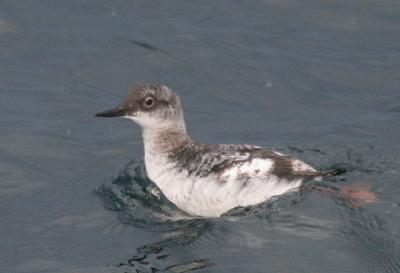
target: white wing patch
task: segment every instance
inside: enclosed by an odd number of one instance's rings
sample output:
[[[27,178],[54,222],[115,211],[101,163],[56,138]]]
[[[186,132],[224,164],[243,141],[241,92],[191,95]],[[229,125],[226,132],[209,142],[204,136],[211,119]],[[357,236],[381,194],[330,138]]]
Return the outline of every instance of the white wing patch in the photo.
[[[242,178],[249,177],[253,178],[256,177],[265,176],[273,167],[274,162],[270,159],[260,159],[256,158],[249,161],[243,162],[235,164],[225,170],[219,174],[218,178],[220,181],[235,180]]]

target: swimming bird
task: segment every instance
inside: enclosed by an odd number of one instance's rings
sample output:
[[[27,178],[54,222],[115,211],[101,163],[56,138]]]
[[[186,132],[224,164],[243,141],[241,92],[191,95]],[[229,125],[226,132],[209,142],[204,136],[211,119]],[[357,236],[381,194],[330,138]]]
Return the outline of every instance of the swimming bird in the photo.
[[[122,117],[132,120],[140,126],[143,134],[145,167],[149,177],[158,187],[165,196],[180,209],[194,216],[217,217],[235,207],[254,205],[266,201],[272,197],[297,189],[307,180],[318,179],[333,172],[329,170],[318,171],[309,165],[295,158],[262,147],[250,145],[216,144],[202,144],[191,139],[187,133],[183,112],[179,96],[166,85],[150,83],[131,87],[127,96],[118,107],[96,114],[96,117]]]

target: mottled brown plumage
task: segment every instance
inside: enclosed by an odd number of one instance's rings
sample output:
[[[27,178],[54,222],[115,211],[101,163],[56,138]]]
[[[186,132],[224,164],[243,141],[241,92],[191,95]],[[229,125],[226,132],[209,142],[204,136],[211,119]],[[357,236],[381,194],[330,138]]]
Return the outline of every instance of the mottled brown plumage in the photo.
[[[111,117],[118,116],[128,118],[139,124],[143,132],[146,169],[150,177],[170,201],[188,213],[201,216],[218,216],[230,209],[239,206],[253,205],[267,200],[273,196],[282,194],[299,187],[303,181],[334,173],[334,171],[317,171],[307,164],[299,160],[261,147],[249,145],[203,144],[193,141],[187,134],[179,97],[168,87],[158,84],[143,84],[130,89],[129,94],[118,107],[95,115],[102,117]]]

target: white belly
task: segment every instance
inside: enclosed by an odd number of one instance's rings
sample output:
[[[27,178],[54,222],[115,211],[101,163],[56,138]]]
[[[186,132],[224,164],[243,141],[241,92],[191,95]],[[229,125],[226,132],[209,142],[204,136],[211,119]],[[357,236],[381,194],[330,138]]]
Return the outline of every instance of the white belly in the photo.
[[[186,171],[182,171],[178,172],[174,165],[161,158],[156,159],[154,157],[150,160],[146,157],[146,167],[149,177],[160,189],[166,197],[180,209],[192,215],[210,217],[217,217],[231,209],[240,206],[245,206],[254,205],[265,201],[274,196],[282,194],[301,185],[301,179],[289,183],[281,180],[274,176],[260,177],[255,177],[244,181],[240,181],[234,176],[228,178],[222,181],[215,175],[204,177],[189,176]]]

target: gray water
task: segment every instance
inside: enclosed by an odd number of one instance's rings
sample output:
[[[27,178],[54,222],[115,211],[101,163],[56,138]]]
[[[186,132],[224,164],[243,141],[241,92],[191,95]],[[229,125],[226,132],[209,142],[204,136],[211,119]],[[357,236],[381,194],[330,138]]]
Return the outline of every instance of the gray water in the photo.
[[[81,273],[98,272],[305,272],[400,272],[400,178],[400,2],[395,0],[279,1],[190,1],[84,0],[56,1],[0,0],[0,272],[10,273],[49,272]],[[219,219],[177,219],[177,210],[163,198],[157,200],[146,192],[150,182],[145,176],[140,130],[129,121],[94,119],[94,113],[117,105],[126,93],[129,85],[151,81],[166,83],[177,91],[183,102],[189,132],[195,140],[211,143],[247,143],[261,145],[294,155],[319,168],[342,164],[349,172],[325,184],[337,187],[366,184],[377,194],[377,201],[356,208],[345,200],[311,191],[289,194],[252,208],[238,209]]]

